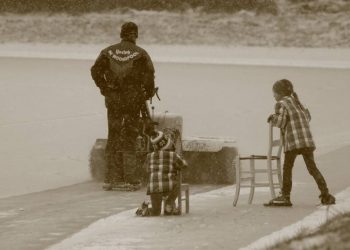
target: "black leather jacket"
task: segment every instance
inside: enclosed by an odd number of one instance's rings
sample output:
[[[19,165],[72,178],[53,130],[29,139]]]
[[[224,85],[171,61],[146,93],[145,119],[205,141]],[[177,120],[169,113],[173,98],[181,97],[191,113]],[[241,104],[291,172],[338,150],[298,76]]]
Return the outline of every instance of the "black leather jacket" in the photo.
[[[152,97],[154,93],[154,67],[150,57],[146,51],[132,42],[123,39],[120,43],[112,45],[102,50],[91,69],[91,75],[96,84],[100,89],[102,95],[108,97],[128,100],[128,95],[131,94],[142,93],[144,100],[146,100]]]

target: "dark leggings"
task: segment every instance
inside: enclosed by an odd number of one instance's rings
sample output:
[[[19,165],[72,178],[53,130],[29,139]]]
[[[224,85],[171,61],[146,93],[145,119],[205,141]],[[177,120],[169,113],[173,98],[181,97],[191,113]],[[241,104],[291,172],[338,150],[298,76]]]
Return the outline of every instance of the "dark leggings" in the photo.
[[[286,196],[290,196],[291,191],[292,187],[292,171],[294,164],[296,158],[298,154],[302,155],[307,168],[310,174],[315,180],[322,195],[328,195],[328,190],[326,182],[323,176],[317,167],[314,158],[313,149],[303,149],[290,151],[285,152],[285,156],[283,170],[283,182],[282,193]]]
[[[162,193],[154,193],[150,195],[151,199],[152,208],[151,211],[151,215],[154,216],[159,216],[161,213],[162,202],[163,196],[168,196],[165,202],[167,204],[174,204],[175,201],[178,196],[178,189],[176,185],[174,185],[174,187],[172,191],[166,194]]]

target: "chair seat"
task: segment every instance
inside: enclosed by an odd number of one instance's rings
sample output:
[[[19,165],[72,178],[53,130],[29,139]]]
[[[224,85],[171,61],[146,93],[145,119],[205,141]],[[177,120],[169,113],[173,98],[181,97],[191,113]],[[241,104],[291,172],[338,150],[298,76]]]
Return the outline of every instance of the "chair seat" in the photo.
[[[243,181],[248,181],[252,180],[253,176],[248,176],[250,177],[241,177],[240,180]]]
[[[243,160],[253,160],[251,159],[258,160],[267,160],[268,158],[268,156],[262,155],[250,155],[252,156],[241,157],[238,159]],[[278,160],[281,158],[278,156],[271,156],[271,160]]]
[[[271,184],[267,182],[265,183],[254,183],[254,186],[257,187],[269,187],[270,185]],[[273,186],[276,187],[280,187],[279,183],[273,183]]]
[[[270,185],[271,184],[267,182],[265,183],[254,183],[254,187],[269,187]],[[249,185],[247,184],[248,185],[242,184],[244,185],[240,185],[240,187],[251,187],[250,183]],[[280,187],[280,184],[278,183],[273,183],[273,186],[278,187]]]

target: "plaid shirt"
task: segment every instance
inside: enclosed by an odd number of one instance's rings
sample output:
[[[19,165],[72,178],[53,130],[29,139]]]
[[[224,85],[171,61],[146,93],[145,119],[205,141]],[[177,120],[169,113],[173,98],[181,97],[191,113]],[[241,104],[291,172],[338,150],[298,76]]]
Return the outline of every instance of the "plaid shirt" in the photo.
[[[309,123],[311,117],[307,109],[303,109],[294,98],[290,96],[286,96],[281,99],[275,106],[276,112],[273,116],[272,122],[274,126],[281,128],[283,137],[284,152],[291,151],[296,149],[309,148],[315,148],[315,144],[312,138]]]
[[[158,151],[147,154],[147,158],[145,163],[147,168],[147,172],[149,175],[147,190],[147,194],[156,193],[166,193],[172,191],[177,180],[177,171],[187,166],[186,161],[181,158],[178,154],[172,151]]]

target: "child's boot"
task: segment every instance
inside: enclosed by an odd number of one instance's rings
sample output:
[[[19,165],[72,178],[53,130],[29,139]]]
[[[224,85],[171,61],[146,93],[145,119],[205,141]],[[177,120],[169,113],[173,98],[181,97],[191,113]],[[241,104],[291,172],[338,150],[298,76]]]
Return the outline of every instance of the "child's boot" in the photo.
[[[107,175],[105,178],[104,182],[102,186],[103,190],[108,191],[112,190],[112,183],[110,175]]]
[[[331,205],[335,204],[336,199],[335,198],[333,195],[329,194],[326,194],[322,195],[322,193],[319,197],[321,201],[321,204],[324,205]]]
[[[137,209],[136,214],[137,216],[141,216],[143,217],[147,216],[151,216],[151,208],[147,207],[149,206],[149,203],[143,202],[141,205],[141,207]]]

